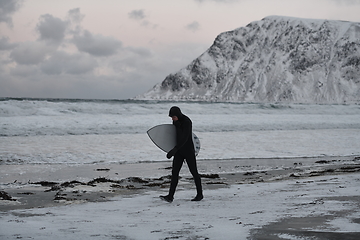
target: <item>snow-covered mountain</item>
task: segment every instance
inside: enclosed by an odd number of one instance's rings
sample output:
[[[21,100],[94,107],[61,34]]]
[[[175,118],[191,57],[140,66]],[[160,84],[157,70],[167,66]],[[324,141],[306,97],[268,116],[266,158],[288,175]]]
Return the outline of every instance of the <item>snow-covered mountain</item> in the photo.
[[[269,16],[259,21],[253,22],[244,27],[219,34],[211,47],[199,57],[191,62],[188,66],[173,74],[168,75],[164,81],[154,86],[151,90],[136,99],[181,100],[252,102],[285,102],[308,103],[329,103],[360,102],[360,23],[340,21],[305,19],[275,16]]]

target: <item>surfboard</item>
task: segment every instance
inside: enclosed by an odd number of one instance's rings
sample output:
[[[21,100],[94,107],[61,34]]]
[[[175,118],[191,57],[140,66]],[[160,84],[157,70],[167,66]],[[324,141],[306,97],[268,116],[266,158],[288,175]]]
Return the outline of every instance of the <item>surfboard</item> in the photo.
[[[161,124],[163,125],[158,125],[151,128],[147,131],[147,133],[149,137],[155,145],[166,153],[173,149],[176,145],[176,127],[172,124]],[[200,141],[198,137],[193,133],[192,134],[195,152],[196,157],[197,156],[200,150]]]

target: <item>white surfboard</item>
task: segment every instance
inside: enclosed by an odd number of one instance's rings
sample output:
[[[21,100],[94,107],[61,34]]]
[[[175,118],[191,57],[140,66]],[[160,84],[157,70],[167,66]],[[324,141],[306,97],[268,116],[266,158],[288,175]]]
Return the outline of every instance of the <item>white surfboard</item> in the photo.
[[[173,149],[176,145],[176,127],[172,124],[161,124],[163,125],[158,125],[148,130],[147,133],[150,139],[152,140],[154,144],[166,153]],[[195,155],[197,156],[200,150],[200,141],[198,137],[193,133],[192,134],[195,151]]]

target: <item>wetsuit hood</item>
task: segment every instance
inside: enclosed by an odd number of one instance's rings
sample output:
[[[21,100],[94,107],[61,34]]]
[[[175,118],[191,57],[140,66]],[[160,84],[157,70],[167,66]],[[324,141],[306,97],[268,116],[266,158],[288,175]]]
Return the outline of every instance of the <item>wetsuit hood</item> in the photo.
[[[175,106],[171,107],[171,108],[169,112],[169,116],[171,117],[176,116],[179,118],[182,117],[183,114],[182,113],[179,107]]]

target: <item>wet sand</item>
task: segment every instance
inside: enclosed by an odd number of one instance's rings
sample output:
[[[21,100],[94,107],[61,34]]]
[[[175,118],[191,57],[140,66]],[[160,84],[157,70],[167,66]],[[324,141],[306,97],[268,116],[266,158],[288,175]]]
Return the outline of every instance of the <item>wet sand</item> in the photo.
[[[17,209],[39,208],[86,202],[103,202],[117,195],[126,195],[137,194],[143,191],[165,189],[169,188],[171,169],[171,161],[159,162],[135,164],[79,165],[1,165],[0,175],[1,192],[0,199],[0,211],[7,211]],[[235,184],[251,184],[261,182],[267,182],[291,179],[301,179],[327,175],[336,175],[356,172],[360,172],[360,157],[325,157],[313,158],[249,159],[209,160],[198,161],[198,167],[201,174],[204,190],[228,187]],[[181,171],[181,184],[184,188],[193,186],[193,181],[185,164]]]

